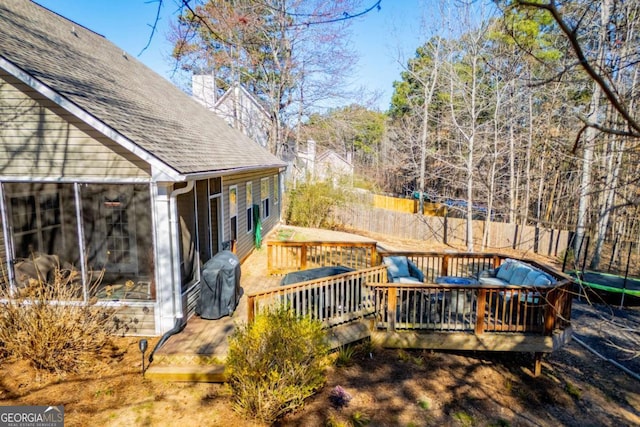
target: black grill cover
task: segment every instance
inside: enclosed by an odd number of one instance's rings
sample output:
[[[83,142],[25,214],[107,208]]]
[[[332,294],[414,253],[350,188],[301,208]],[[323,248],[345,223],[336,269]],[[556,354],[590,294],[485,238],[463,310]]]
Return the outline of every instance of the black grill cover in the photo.
[[[196,314],[205,319],[218,319],[227,315],[232,315],[237,305],[241,295],[240,278],[241,272],[239,259],[235,254],[229,251],[221,251],[203,265],[200,296],[196,308]]]

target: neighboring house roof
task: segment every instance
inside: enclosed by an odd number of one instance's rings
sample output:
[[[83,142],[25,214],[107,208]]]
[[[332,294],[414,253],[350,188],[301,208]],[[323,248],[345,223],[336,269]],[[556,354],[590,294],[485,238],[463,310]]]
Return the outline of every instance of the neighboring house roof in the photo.
[[[322,181],[329,179],[337,180],[341,176],[349,176],[353,175],[353,165],[347,160],[332,150],[325,151],[316,158],[313,172],[316,179]]]
[[[235,83],[219,98],[212,108],[215,113],[222,118],[233,127],[240,130],[246,135],[265,148],[268,146],[268,142],[269,130],[271,123],[269,114],[267,110],[258,99],[239,84]]]
[[[245,98],[255,106],[257,110],[261,112],[266,120],[269,120],[270,114],[262,103],[253,95],[245,88],[241,84],[235,83],[217,100],[214,106],[214,109],[225,103],[225,102],[229,102],[229,98],[235,95],[235,89],[239,87],[240,93],[239,95]]]
[[[333,162],[336,161],[342,163],[346,167],[352,167],[352,165],[349,161],[339,154],[332,150],[325,150],[322,154],[318,155],[316,159],[316,163],[320,163],[329,161]]]
[[[92,125],[98,124],[97,128],[138,155],[154,164],[162,166],[168,176],[178,179],[191,174],[286,166],[283,162],[226,123],[168,81],[100,35],[85,28],[32,2],[23,0],[0,0],[0,67]]]

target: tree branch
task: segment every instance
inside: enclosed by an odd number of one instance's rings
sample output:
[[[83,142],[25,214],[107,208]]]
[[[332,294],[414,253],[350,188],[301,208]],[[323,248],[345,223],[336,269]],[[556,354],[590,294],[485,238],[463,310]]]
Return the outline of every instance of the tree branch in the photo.
[[[578,26],[572,30],[564,20],[559,10],[557,9],[555,0],[551,0],[546,4],[542,4],[524,0],[518,0],[518,4],[523,6],[547,10],[551,15],[567,38],[582,67],[593,81],[603,90],[607,99],[613,107],[623,118],[630,130],[627,134],[634,137],[640,136],[640,125],[631,115],[612,89],[608,85],[603,77],[596,71],[587,58],[576,36]]]
[[[161,9],[163,5],[163,0],[152,0],[148,3],[154,2],[154,1],[158,3],[158,5],[155,19],[153,24],[148,26],[151,26],[151,33],[148,39],[147,43],[139,53],[137,56],[140,57],[145,50],[149,47],[151,43],[155,33],[157,29],[158,21],[159,23],[160,17]]]

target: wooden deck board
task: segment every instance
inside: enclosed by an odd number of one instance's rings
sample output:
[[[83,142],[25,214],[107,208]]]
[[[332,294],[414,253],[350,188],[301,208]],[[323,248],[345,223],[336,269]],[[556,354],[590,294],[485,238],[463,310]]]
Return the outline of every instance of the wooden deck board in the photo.
[[[281,277],[277,276],[268,276],[266,272],[266,250],[256,251],[243,263],[241,278],[242,295],[236,308],[231,316],[227,316],[214,320],[202,319],[195,315],[190,318],[182,332],[170,337],[164,345],[157,350],[154,356],[154,360],[162,361],[179,360],[194,360],[198,358],[206,360],[212,356],[223,361],[226,357],[228,346],[227,338],[235,329],[235,324],[247,321],[247,293],[270,288],[279,284]]]

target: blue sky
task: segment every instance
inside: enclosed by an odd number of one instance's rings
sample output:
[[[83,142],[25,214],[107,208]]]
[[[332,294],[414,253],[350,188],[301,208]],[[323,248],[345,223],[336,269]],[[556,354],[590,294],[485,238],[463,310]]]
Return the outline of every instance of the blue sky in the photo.
[[[359,56],[359,64],[352,79],[357,85],[382,93],[376,106],[382,110],[387,110],[392,92],[392,82],[400,78],[401,67],[424,39],[421,22],[427,0],[382,0],[380,11],[372,11],[352,23],[352,40],[355,50]],[[37,3],[102,35],[168,79],[171,79],[173,67],[170,57],[171,45],[167,40],[170,21],[175,18],[178,7],[175,0],[164,0],[158,27],[149,47],[138,56],[149,40],[152,25],[157,11],[157,2],[146,0],[36,0]],[[376,0],[363,0],[363,9],[373,4]]]

